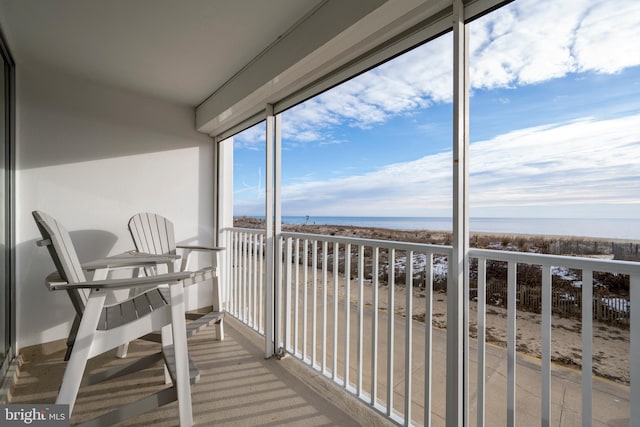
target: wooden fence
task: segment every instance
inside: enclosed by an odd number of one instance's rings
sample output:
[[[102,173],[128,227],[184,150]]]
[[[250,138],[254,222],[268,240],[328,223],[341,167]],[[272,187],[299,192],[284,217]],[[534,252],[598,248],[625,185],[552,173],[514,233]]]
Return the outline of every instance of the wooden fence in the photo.
[[[636,243],[613,243],[613,249],[614,259],[619,260],[636,261],[640,261],[640,244]]]
[[[630,303],[628,298],[612,294],[605,290],[594,289],[593,298],[591,306],[594,320],[628,328],[630,320]],[[552,312],[561,316],[581,318],[583,304],[581,288],[573,288],[569,289],[564,287],[560,289],[552,289]],[[541,313],[541,288],[536,286],[518,285],[516,301],[519,310]],[[487,284],[487,303],[506,307],[507,295],[507,284],[500,281],[492,281]],[[477,297],[477,289],[472,288],[470,297],[474,299]]]

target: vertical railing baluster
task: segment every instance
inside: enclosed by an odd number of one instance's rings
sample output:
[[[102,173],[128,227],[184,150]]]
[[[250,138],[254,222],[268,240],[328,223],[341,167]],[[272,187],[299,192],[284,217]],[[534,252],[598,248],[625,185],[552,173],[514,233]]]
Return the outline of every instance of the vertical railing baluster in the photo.
[[[228,230],[226,237],[226,250],[224,251],[225,269],[222,273],[223,274],[222,278],[225,284],[225,293],[223,297],[224,298],[226,311],[233,314],[232,303],[233,299],[232,294],[232,287],[235,261],[234,244],[234,234],[232,230]]]
[[[234,233],[234,245],[232,249],[234,253],[233,270],[233,276],[231,293],[232,301],[231,308],[232,306],[232,312],[235,316],[239,318],[238,313],[238,302],[237,298],[238,292],[238,281],[240,264],[239,249],[239,245],[240,233]]]
[[[244,321],[247,326],[250,322],[250,308],[248,303],[249,301],[250,275],[250,245],[251,233],[247,233],[244,240],[243,258],[244,258],[243,265],[244,263],[242,284],[243,288],[243,303]]]
[[[233,314],[233,291],[232,287],[234,282],[235,264],[236,260],[235,253],[235,233],[230,229],[227,235],[225,254],[224,252],[226,269],[223,273],[223,280],[226,284],[225,289],[226,294],[224,295],[226,311]]]
[[[344,386],[345,388],[349,387],[350,353],[350,331],[351,327],[350,322],[350,306],[351,300],[350,296],[351,288],[351,245],[349,242],[345,248],[345,324],[344,353]]]
[[[582,340],[582,426],[587,427],[591,427],[592,423],[592,383],[593,369],[592,365],[593,349],[593,306],[592,302],[593,298],[593,270],[582,270],[582,277]]]
[[[242,282],[242,311],[243,315],[242,318],[244,323],[248,323],[248,316],[247,293],[248,271],[248,246],[249,233],[245,233],[243,240],[243,244],[242,255],[244,261],[243,263],[244,265],[242,277],[241,283]]]
[[[427,256],[425,270],[426,275],[425,288],[425,362],[425,385],[424,422],[424,426],[431,426],[432,386],[431,387],[432,373],[432,336],[433,294],[433,254],[429,253]]]
[[[238,255],[238,233],[233,233],[233,245],[230,250],[233,252],[233,255],[231,263],[231,270],[228,271],[231,276],[231,286],[229,289],[229,310],[233,315],[237,317],[238,313],[236,309],[236,304],[237,300],[236,295],[236,290],[238,287],[238,264],[239,260]]]
[[[272,308],[268,321],[273,323],[274,351],[279,352],[283,349],[285,339],[283,334],[284,330],[283,307],[285,300],[285,295],[283,278],[284,274],[283,268],[284,246],[285,244],[282,233],[274,233],[273,238],[274,245],[273,252],[273,257],[270,261],[270,266],[273,274],[270,285],[273,289],[270,303]]]
[[[308,316],[308,251],[309,248],[308,245],[309,241],[305,237],[303,245],[303,262],[304,266],[303,275],[303,323],[302,330],[303,328],[302,337],[302,359],[305,360],[307,355],[307,342],[308,326],[307,322]]]
[[[259,278],[258,273],[259,266],[258,249],[258,245],[260,236],[257,234],[253,236],[252,245],[252,271],[253,275],[252,282],[253,304],[253,310],[254,320],[253,324],[254,330],[260,332],[259,302],[259,296],[258,291],[259,287],[258,282]]]
[[[236,316],[240,319],[242,319],[241,307],[241,303],[240,299],[241,295],[241,281],[243,265],[242,264],[242,243],[243,233],[238,233],[237,240],[236,249],[237,253],[236,274],[236,278],[234,287],[235,297],[235,308]]]
[[[223,255],[225,259],[226,270],[222,272],[223,274],[223,279],[226,284],[223,298],[225,302],[225,309],[232,313],[232,288],[234,276],[235,253],[234,248],[235,236],[234,232],[230,230],[227,235],[226,248]]]
[[[332,378],[334,381],[337,377],[338,355],[338,305],[339,283],[338,271],[339,263],[339,244],[334,241],[333,252],[333,277],[334,287],[333,310],[333,353]]]
[[[630,397],[631,407],[630,420],[635,424],[640,422],[640,394],[640,308],[640,274],[632,274],[630,277],[630,362]]]
[[[507,307],[508,311],[507,344],[507,355],[508,359],[507,368],[507,427],[515,427],[516,423],[515,403],[516,393],[516,354],[515,350],[516,342],[516,293],[517,263],[513,261],[509,261],[508,266],[508,272]]]
[[[238,306],[237,310],[239,319],[244,322],[244,317],[243,302],[242,298],[243,296],[242,288],[244,283],[244,272],[246,267],[244,264],[246,260],[244,259],[245,234],[243,231],[239,236],[239,259],[238,268],[237,297],[237,302]]]
[[[283,262],[285,263],[284,292],[284,330],[284,347],[287,351],[291,351],[292,340],[291,339],[291,319],[292,315],[291,304],[292,271],[291,260],[293,255],[292,252],[292,237],[288,237],[284,240],[285,248],[285,253]]]
[[[295,272],[294,281],[295,285],[294,292],[294,299],[293,308],[294,312],[293,339],[293,351],[295,355],[299,350],[299,299],[300,265],[300,239],[297,238],[294,240],[295,244],[294,258],[295,266]]]
[[[262,277],[260,273],[260,269],[262,265],[262,260],[260,256],[260,244],[262,236],[259,234],[255,234],[252,244],[252,259],[253,281],[253,311],[255,319],[254,322],[254,329],[259,332],[261,332],[261,327],[262,323],[260,315],[261,311],[261,296],[260,292],[261,288],[260,283]]]
[[[244,266],[243,267],[242,250],[242,244],[244,233],[239,233],[238,236],[237,250],[238,256],[237,270],[236,272],[237,278],[235,286],[236,296],[236,314],[240,320],[242,319],[241,298],[241,287],[242,273]]]
[[[363,368],[363,340],[364,318],[364,245],[359,245],[358,256],[358,323],[357,346],[357,396],[362,396]]]
[[[247,317],[246,324],[249,325],[252,321],[253,313],[251,309],[252,303],[252,295],[251,291],[252,287],[252,271],[251,244],[253,237],[252,233],[247,233],[246,253],[246,273],[245,271],[246,279],[245,286],[246,292],[245,296],[246,300],[246,309]]]
[[[477,339],[478,343],[477,368],[477,427],[484,427],[485,423],[485,395],[486,361],[485,357],[486,345],[486,258],[478,258],[477,291]]]
[[[552,281],[551,265],[542,265],[542,306],[541,313],[542,317],[541,326],[541,340],[542,338],[541,349],[542,356],[541,365],[541,425],[546,427],[550,426],[551,399],[551,316],[552,308],[551,303]]]
[[[218,283],[220,294],[220,308],[223,310],[228,311],[227,301],[228,272],[228,260],[229,238],[228,240],[229,230],[223,230],[220,234],[219,241],[221,245],[227,249],[227,251],[222,251],[218,256],[218,264],[217,269]]]
[[[253,241],[256,234],[249,233],[247,237],[247,251],[246,249],[247,257],[246,266],[247,274],[246,272],[247,278],[246,288],[247,294],[247,311],[248,315],[247,324],[253,324],[254,322],[255,313],[253,311]]]
[[[260,259],[258,257],[258,246],[260,237],[257,233],[253,238],[252,247],[252,263],[253,277],[252,281],[253,302],[254,324],[254,329],[260,333],[260,325],[261,323],[259,315],[259,286],[258,282],[259,278],[258,273]]]
[[[318,244],[317,240],[314,239],[312,247],[312,317],[312,366],[315,366],[317,353],[317,336],[316,332],[317,326],[317,260]]]
[[[323,288],[322,297],[322,319],[321,323],[322,329],[322,335],[321,370],[324,374],[326,371],[327,345],[327,291],[328,273],[327,269],[328,251],[328,242],[324,240],[322,247],[322,290]]]
[[[266,278],[264,273],[265,257],[264,250],[265,236],[261,234],[259,240],[259,251],[258,255],[259,257],[259,305],[258,303],[259,311],[260,329],[264,334],[265,328],[265,318],[264,300],[263,296],[265,293]]]
[[[371,405],[374,407],[377,399],[377,380],[378,352],[378,297],[379,275],[379,249],[377,246],[373,248],[372,284],[373,303],[372,310],[372,345],[371,352],[372,356],[371,371]]]
[[[405,314],[405,379],[404,414],[405,426],[411,425],[411,419],[412,413],[411,409],[412,401],[412,342],[413,338],[412,329],[413,303],[413,251],[407,251],[405,254],[406,258],[405,279]]]
[[[394,323],[395,304],[394,299],[395,277],[395,249],[389,249],[388,254],[388,308],[387,313],[388,317],[387,356],[387,416],[390,417],[393,411],[393,391],[394,377],[393,373],[394,363]]]

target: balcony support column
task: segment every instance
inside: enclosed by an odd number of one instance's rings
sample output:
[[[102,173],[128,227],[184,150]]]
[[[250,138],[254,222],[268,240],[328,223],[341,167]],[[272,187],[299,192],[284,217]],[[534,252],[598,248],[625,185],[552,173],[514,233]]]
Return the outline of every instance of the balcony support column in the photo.
[[[221,246],[225,246],[229,243],[226,241],[224,229],[233,228],[233,148],[234,142],[233,137],[222,139],[214,138],[214,149],[215,179],[214,188],[215,194],[214,198],[215,202],[214,211],[215,217],[214,221],[215,238],[214,245]],[[218,267],[220,270],[222,307],[226,310],[229,310],[231,274],[233,270],[229,268],[231,257],[231,246],[226,250],[221,252]]]
[[[274,316],[274,322],[275,326],[274,335],[274,350],[280,353],[284,349],[283,328],[282,323],[284,317],[283,310],[283,261],[282,216],[281,183],[282,171],[282,152],[281,129],[281,115],[278,114],[274,116],[274,181],[273,197],[274,213],[274,253],[275,259],[273,260],[274,276],[274,307],[275,311]],[[284,306],[284,311],[288,308]]]
[[[468,315],[469,303],[468,299],[469,235],[469,197],[468,192],[469,170],[468,154],[469,150],[468,102],[469,92],[468,63],[468,37],[464,21],[464,6],[462,0],[454,0],[453,5],[454,72],[453,87],[453,208],[453,254],[449,262],[449,268],[447,298],[447,351],[446,374],[446,422],[448,426],[468,426]]]
[[[282,167],[281,144],[281,116],[275,114],[273,105],[267,103],[266,110],[266,186],[265,190],[266,262],[265,279],[266,283],[265,320],[265,357],[269,358],[280,349],[282,342],[282,306],[281,302],[282,288],[282,264],[281,225],[282,221],[281,206],[281,177]]]
[[[265,285],[266,289],[265,296],[265,358],[271,358],[274,353],[275,338],[274,300],[275,302],[274,291],[275,276],[274,269],[274,206],[275,202],[274,198],[275,168],[274,160],[275,132],[275,118],[272,105],[267,105],[266,118],[266,144],[265,187],[265,246],[266,252]]]
[[[640,273],[630,275],[630,306],[635,308],[635,312],[632,308],[630,314],[630,404],[631,408],[630,419],[632,425],[637,426],[640,421],[640,313],[638,309],[640,306]]]

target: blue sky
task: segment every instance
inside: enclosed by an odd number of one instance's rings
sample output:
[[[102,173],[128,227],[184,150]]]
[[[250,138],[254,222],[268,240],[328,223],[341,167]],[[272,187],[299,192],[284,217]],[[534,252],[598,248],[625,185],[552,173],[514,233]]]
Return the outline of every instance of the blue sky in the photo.
[[[470,132],[471,216],[640,218],[640,52],[635,45],[640,38],[640,1],[574,0],[565,3],[552,0],[519,0],[470,24],[471,70]],[[283,113],[283,215],[382,216],[451,216],[452,73],[452,37],[449,33]],[[236,215],[264,213],[264,127],[263,123],[234,137],[234,211]]]

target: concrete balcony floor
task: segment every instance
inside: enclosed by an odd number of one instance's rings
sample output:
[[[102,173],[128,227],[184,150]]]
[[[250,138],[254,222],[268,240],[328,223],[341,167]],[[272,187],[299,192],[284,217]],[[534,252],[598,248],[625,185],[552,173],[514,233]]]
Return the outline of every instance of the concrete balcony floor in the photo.
[[[227,315],[225,322],[225,341],[215,341],[215,327],[208,327],[189,340],[190,355],[201,371],[200,382],[192,387],[194,424],[204,426],[329,426],[384,425],[388,423],[356,399],[346,396],[345,392],[293,358],[264,360],[264,343],[258,335]],[[44,345],[31,347],[22,351],[22,365],[12,394],[11,403],[54,403],[65,366],[63,359],[65,348],[64,340]],[[87,387],[81,389],[71,421],[73,424],[85,421],[124,402],[132,401],[163,387],[163,368],[160,361],[156,366],[126,377]],[[175,402],[120,424],[131,426],[179,426],[177,406]],[[114,351],[90,360],[90,367],[113,366],[124,361],[115,357]],[[130,346],[129,353],[131,357],[156,351],[158,344],[137,341]]]

